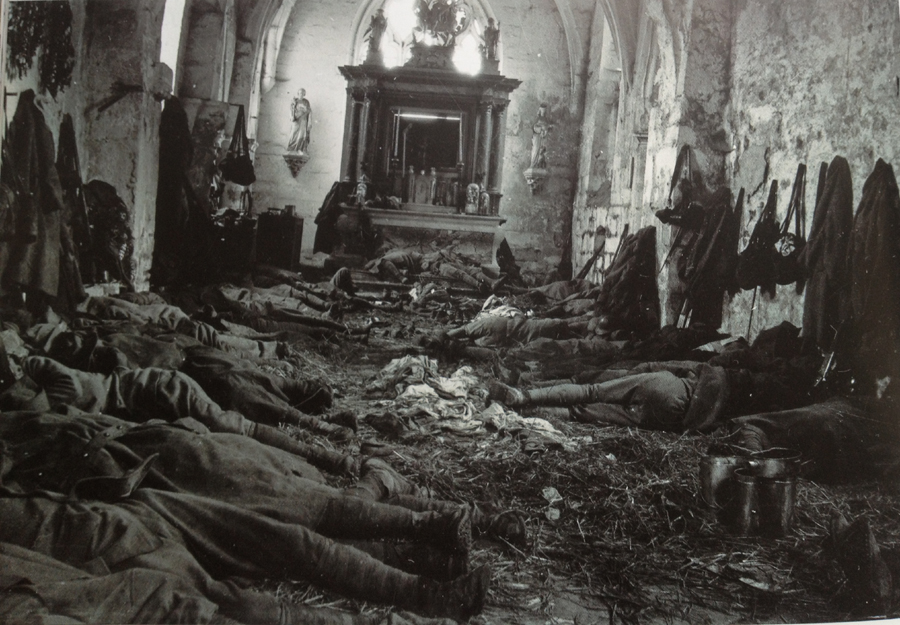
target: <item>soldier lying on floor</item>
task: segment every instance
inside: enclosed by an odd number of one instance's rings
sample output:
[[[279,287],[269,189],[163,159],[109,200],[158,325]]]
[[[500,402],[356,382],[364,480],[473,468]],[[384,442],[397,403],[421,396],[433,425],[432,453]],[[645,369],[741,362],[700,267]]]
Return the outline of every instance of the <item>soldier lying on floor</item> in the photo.
[[[174,426],[157,421],[136,426],[111,417],[70,411],[70,415],[8,412],[0,426],[0,438],[7,450],[0,504],[5,521],[0,531],[0,540],[26,546],[80,568],[101,562],[109,572],[136,567],[173,572],[178,578],[205,579],[199,589],[226,612],[242,599],[231,584],[211,581],[230,575],[303,579],[357,598],[389,603],[428,615],[464,618],[480,610],[490,573],[483,569],[465,575],[473,521],[484,531],[509,532],[519,521],[507,514],[489,517],[467,506],[417,498],[414,489],[384,463],[372,460],[358,486],[343,493],[320,483],[321,476],[303,461],[240,436],[210,433],[191,419]],[[335,544],[322,534],[334,539],[356,540],[362,548],[392,562],[390,567],[349,546]],[[390,547],[384,539],[405,539],[419,545]],[[382,496],[402,505],[390,505],[365,499]],[[67,532],[62,529],[76,518],[81,521]],[[156,535],[141,539],[146,528]],[[456,580],[443,585],[430,579]]]
[[[483,313],[466,325],[446,331],[445,336],[451,339],[467,339],[482,347],[518,345],[530,342],[540,338],[547,338],[561,340],[584,337],[588,330],[592,317],[577,317],[569,319],[535,319],[519,314],[512,316],[505,316]]]
[[[490,382],[489,399],[499,401],[510,407],[541,406],[566,406],[574,420],[588,423],[625,425],[672,431],[707,431],[716,427],[724,416],[794,406],[808,398],[804,388],[795,388],[778,373],[754,373],[740,369],[727,369],[705,363],[688,361],[647,362],[626,370],[610,369],[596,375],[594,383],[581,384],[565,383],[525,390],[520,390],[499,382]]]
[[[23,367],[27,377],[45,394],[47,407],[55,409],[64,406],[70,406],[87,411],[116,415],[133,422],[161,419],[172,422],[187,417],[195,419],[213,431],[245,435],[274,447],[297,454],[330,471],[351,473],[356,469],[348,458],[329,451],[320,446],[300,442],[271,426],[250,421],[238,412],[223,409],[208,396],[196,381],[181,372],[155,368],[120,370],[108,375],[80,371],[69,368],[49,358],[33,356],[25,360]],[[322,422],[338,433],[352,435],[352,430]]]
[[[104,336],[114,334],[121,336],[129,335],[137,337],[150,336],[160,336],[177,345],[202,344],[217,348],[242,358],[259,359],[282,358],[290,354],[290,347],[273,334],[263,334],[242,326],[234,328],[239,334],[229,331],[221,331],[207,323],[186,318],[180,319],[173,330],[162,324],[144,322],[142,318],[118,320],[88,321],[79,318],[75,325],[78,329],[72,329],[67,321],[50,312],[47,320],[28,327],[24,334],[29,343],[67,365],[83,368],[76,363],[77,359],[84,365],[97,339],[90,334]],[[151,354],[160,350],[150,350]]]
[[[494,292],[505,283],[504,277],[490,277],[482,267],[468,264],[451,252],[439,251],[423,255],[417,252],[408,252],[400,250],[393,250],[368,263],[365,269],[385,280],[400,283],[408,283],[413,276],[423,272],[460,281],[468,286],[483,292]]]
[[[327,418],[313,417],[332,405],[332,392],[328,385],[320,380],[283,378],[263,371],[254,363],[258,358],[240,357],[213,347],[208,347],[195,339],[176,333],[160,334],[155,337],[146,336],[134,329],[116,328],[100,337],[103,328],[93,328],[89,331],[65,331],[65,325],[41,324],[30,329],[27,334],[41,338],[33,341],[54,359],[72,368],[111,374],[118,368],[137,369],[141,368],[182,369],[196,381],[223,408],[240,412],[251,420],[273,426],[283,423],[298,426],[317,434],[345,439],[353,435],[344,425],[354,426],[353,422],[329,423]]]

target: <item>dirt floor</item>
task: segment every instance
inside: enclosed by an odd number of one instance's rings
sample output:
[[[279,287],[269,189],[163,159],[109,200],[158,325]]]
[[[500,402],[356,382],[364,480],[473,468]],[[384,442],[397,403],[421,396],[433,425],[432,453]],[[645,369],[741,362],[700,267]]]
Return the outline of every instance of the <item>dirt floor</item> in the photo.
[[[856,617],[845,597],[846,581],[830,550],[828,537],[834,513],[869,519],[886,559],[900,551],[900,495],[883,485],[824,486],[799,480],[792,532],[784,538],[739,537],[716,519],[700,500],[698,470],[701,456],[721,436],[683,436],[618,427],[598,427],[574,423],[559,409],[537,409],[523,416],[544,417],[565,436],[564,446],[489,428],[471,432],[447,430],[435,415],[400,409],[390,398],[365,392],[368,382],[393,359],[412,351],[415,337],[443,325],[429,316],[407,312],[378,316],[385,324],[372,330],[367,344],[346,341],[300,352],[298,358],[309,373],[328,379],[336,391],[335,410],[353,410],[360,418],[359,440],[342,449],[358,454],[361,442],[382,442],[381,451],[397,470],[444,499],[476,503],[495,510],[516,509],[527,514],[529,539],[525,547],[479,540],[472,555],[473,564],[490,563],[494,574],[485,612],[472,623],[566,624],[621,623],[793,623],[849,620]],[[344,608],[354,612],[384,612],[384,608],[342,600],[305,585],[274,580],[267,590],[288,595],[293,601]],[[472,403],[480,410],[484,405],[484,385],[497,371],[498,363],[439,361],[440,373],[447,376],[468,364],[482,384],[473,389]],[[369,312],[344,319],[351,326],[373,321]]]

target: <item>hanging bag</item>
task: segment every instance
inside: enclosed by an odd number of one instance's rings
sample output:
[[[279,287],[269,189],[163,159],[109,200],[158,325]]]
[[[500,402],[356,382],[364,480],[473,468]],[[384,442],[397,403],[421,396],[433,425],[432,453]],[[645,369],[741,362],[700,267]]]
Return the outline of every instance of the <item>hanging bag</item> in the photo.
[[[780,229],[776,217],[778,181],[774,180],[771,185],[767,202],[754,228],[747,246],[739,255],[736,270],[736,278],[738,286],[745,290],[754,290],[757,286],[774,297],[776,291],[775,266],[776,245],[781,235]]]
[[[702,206],[695,201],[703,194],[700,185],[699,174],[697,173],[690,146],[684,144],[678,155],[670,186],[666,208],[656,211],[655,215],[660,221],[669,225],[688,230],[695,231],[700,230],[705,217],[705,213]],[[673,195],[677,189],[679,196],[677,201],[673,203]]]
[[[234,130],[228,151],[221,161],[220,166],[224,180],[244,186],[248,186],[254,183],[256,178],[249,150],[249,141],[246,134],[244,114],[244,106],[239,106]]]
[[[792,194],[787,214],[782,225],[781,234],[775,246],[777,253],[775,257],[775,279],[778,284],[784,285],[798,283],[798,292],[803,289],[804,277],[804,269],[799,260],[800,255],[806,244],[803,234],[805,233],[805,210],[806,166],[801,163],[798,168],[793,187]],[[788,232],[792,215],[794,219],[794,232]]]

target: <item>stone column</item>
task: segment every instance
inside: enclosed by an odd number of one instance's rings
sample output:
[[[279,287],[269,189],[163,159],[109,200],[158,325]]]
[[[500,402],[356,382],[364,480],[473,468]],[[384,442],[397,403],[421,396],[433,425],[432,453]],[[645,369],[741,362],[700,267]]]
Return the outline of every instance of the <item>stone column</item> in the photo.
[[[503,158],[505,146],[506,108],[506,102],[501,103],[495,103],[493,108],[492,141],[492,156],[489,177],[490,183],[488,187],[490,192],[499,192],[502,187],[502,180]]]
[[[365,168],[368,149],[368,144],[369,126],[371,111],[371,100],[368,94],[364,94],[361,106],[359,122],[359,130],[357,148],[355,179],[359,179]],[[366,174],[371,178],[372,172]]]
[[[341,179],[353,180],[355,176],[356,162],[356,155],[354,149],[359,126],[358,123],[358,114],[359,104],[355,90],[348,88],[345,116],[345,127],[343,137],[344,143],[342,147],[342,160],[340,172]]]
[[[183,55],[182,66],[182,73],[179,79],[179,97],[185,97],[221,101],[228,101],[232,77],[237,33],[237,24],[234,0],[225,0],[217,3],[197,2],[189,5],[184,28],[189,34]]]
[[[474,132],[469,136],[473,138],[473,144],[470,149],[471,156],[470,173],[470,179],[466,181],[464,186],[468,184],[476,181],[480,159],[481,149],[480,139],[483,126],[480,111],[476,111],[474,123],[475,125]]]
[[[493,131],[493,104],[490,102],[484,102],[479,104],[478,111],[478,117],[482,120],[481,125],[481,133],[478,140],[481,147],[479,157],[476,161],[476,176],[480,173],[484,174],[483,184],[485,188],[491,187],[491,162]]]
[[[81,151],[85,180],[99,179],[113,185],[131,212],[135,251],[134,284],[139,291],[148,288],[154,242],[156,197],[158,178],[159,128],[161,109],[157,96],[170,90],[172,72],[158,63],[164,3],[157,0],[87,0],[81,78],[83,89],[99,100],[114,92],[114,84],[119,83],[136,89],[103,111],[90,110],[85,116],[84,143]]]

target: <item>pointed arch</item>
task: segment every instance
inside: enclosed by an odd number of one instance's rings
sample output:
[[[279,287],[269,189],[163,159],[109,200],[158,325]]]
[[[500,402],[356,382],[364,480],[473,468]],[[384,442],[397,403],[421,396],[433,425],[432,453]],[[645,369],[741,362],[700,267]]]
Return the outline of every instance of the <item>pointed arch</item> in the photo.
[[[617,0],[600,0],[600,5],[607,19],[616,47],[619,52],[623,75],[627,87],[630,87],[634,78],[634,66],[637,53],[637,46],[640,20],[639,16],[640,2]]]
[[[571,7],[570,0],[555,0],[556,7],[561,17],[568,49],[570,73],[570,94],[569,103],[570,111],[574,114],[579,114],[583,101],[583,77],[587,68],[585,67],[586,57],[581,36],[578,31],[577,24]]]

